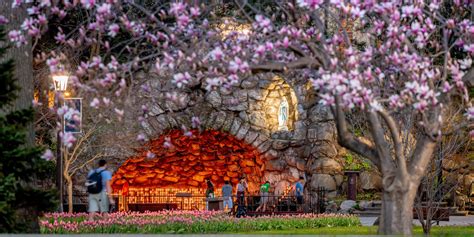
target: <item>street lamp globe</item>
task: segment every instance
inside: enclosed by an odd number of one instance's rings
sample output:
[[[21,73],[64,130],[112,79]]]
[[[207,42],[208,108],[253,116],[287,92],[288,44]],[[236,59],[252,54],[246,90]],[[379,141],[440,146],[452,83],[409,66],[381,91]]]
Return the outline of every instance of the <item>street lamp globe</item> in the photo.
[[[58,75],[53,75],[52,78],[54,83],[54,87],[55,91],[59,92],[63,92],[66,91],[69,77],[69,75],[65,74],[56,74]]]

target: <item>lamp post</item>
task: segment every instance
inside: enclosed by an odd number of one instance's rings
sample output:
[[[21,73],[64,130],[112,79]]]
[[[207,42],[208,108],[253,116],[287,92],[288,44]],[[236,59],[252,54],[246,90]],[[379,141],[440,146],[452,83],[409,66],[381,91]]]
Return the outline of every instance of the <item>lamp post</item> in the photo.
[[[61,132],[63,129],[63,118],[61,115],[60,122],[60,128],[57,133],[56,161],[57,188],[59,192],[59,196],[60,204],[59,211],[63,213],[63,168],[62,151],[62,147]],[[56,108],[60,108],[61,106],[60,100],[67,88],[68,78],[69,80],[69,75],[62,73],[60,74],[56,74],[52,76],[54,87],[56,93],[55,100],[56,104]]]

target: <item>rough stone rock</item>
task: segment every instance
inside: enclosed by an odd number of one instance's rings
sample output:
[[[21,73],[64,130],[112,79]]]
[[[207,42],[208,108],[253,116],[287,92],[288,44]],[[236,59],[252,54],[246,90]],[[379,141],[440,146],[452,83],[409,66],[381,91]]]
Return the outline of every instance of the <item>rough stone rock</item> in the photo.
[[[296,166],[299,170],[304,171],[306,171],[306,161],[302,159],[297,159]]]
[[[254,142],[258,135],[259,134],[253,131],[248,131],[247,135],[245,136],[244,141],[248,144],[252,144],[250,143]]]
[[[338,209],[338,208],[337,204],[333,201],[329,201],[329,202],[326,208],[325,213],[337,213]],[[314,203],[316,203],[317,200],[316,199]]]
[[[140,123],[142,128],[146,131],[145,132],[148,136],[152,136],[156,134],[153,133],[155,133],[155,129],[151,126],[149,122],[145,120]]]
[[[269,171],[283,171],[286,167],[286,163],[283,161],[279,159],[274,159],[276,160],[271,160],[267,162],[265,168]]]
[[[362,190],[381,190],[382,188],[382,177],[376,173],[374,172],[364,171],[359,174],[359,178]]]
[[[266,97],[268,93],[268,90],[250,89],[249,91],[248,89],[248,94],[249,98],[259,101],[264,100]]]
[[[342,202],[340,206],[340,213],[344,214],[351,213],[354,208],[356,205],[357,204],[356,201],[352,200],[346,200]]]
[[[364,210],[370,207],[372,207],[372,201],[361,200],[360,202],[359,200],[359,206],[361,210]]]
[[[248,104],[247,102],[244,102],[240,103],[236,105],[227,106],[227,109],[231,111],[244,111],[248,110]]]
[[[210,103],[214,108],[218,108],[220,107],[222,103],[222,99],[220,95],[217,91],[211,91],[206,97],[206,101]]]
[[[312,164],[309,168],[310,173],[330,174],[339,174],[342,172],[342,168],[343,168],[338,162],[333,159],[327,158],[322,158],[320,159],[314,160]]]
[[[315,190],[319,187],[323,187],[327,189],[329,191],[335,191],[337,188],[336,183],[332,176],[327,174],[313,174],[311,178],[311,180],[310,187],[314,190]]]
[[[278,158],[278,152],[275,150],[271,149],[267,151],[264,156],[267,160],[270,160]]]
[[[342,175],[336,174],[338,175],[335,175],[333,176],[335,180],[336,184],[338,187],[342,185],[340,184],[342,184],[344,180],[344,176]]]
[[[283,158],[287,163],[290,166],[296,167],[297,154],[293,148],[288,148],[284,153]]]
[[[326,193],[326,198],[331,199],[336,197],[337,195],[337,191],[331,191]]]
[[[310,109],[308,115],[311,122],[316,122],[316,123],[329,121],[334,119],[333,115],[328,106],[325,106],[318,103]]]
[[[234,122],[232,115],[228,115],[230,116],[227,116],[221,129],[224,131],[230,131],[230,130],[232,126],[233,120]]]
[[[307,118],[307,113],[305,109],[304,109],[302,105],[298,105],[297,108],[298,114],[298,118],[301,120],[306,120]]]
[[[218,113],[217,112],[213,112],[209,117],[205,123],[203,123],[204,127],[207,128],[212,128],[212,126],[213,126],[217,116],[218,116]]]
[[[331,141],[331,142],[335,141],[335,128],[332,123],[319,123],[316,128],[314,128],[308,129],[308,138],[312,141]]]
[[[235,90],[233,93],[233,98],[235,98],[240,102],[247,102],[248,100],[248,91],[246,90]]]
[[[246,135],[249,130],[250,126],[249,124],[243,124],[240,128],[236,135],[236,138],[240,140],[244,139]]]
[[[259,88],[266,89],[267,89],[272,82],[269,80],[264,80],[260,79],[258,82],[258,84]]]
[[[231,95],[232,93],[232,89],[229,89],[224,87],[220,87],[219,91],[221,95]]]
[[[288,147],[290,143],[290,141],[286,140],[274,140],[272,146],[273,149],[278,150],[282,150]]]
[[[447,171],[454,171],[458,170],[462,168],[468,167],[469,165],[464,159],[460,159],[457,157],[449,159],[447,159],[443,160],[442,165],[443,169]]]
[[[230,131],[230,132],[232,135],[236,135],[240,128],[242,123],[241,119],[237,118],[236,117],[233,121]]]
[[[213,129],[218,130],[223,126],[226,119],[226,115],[227,116],[225,112],[221,111],[217,113],[216,120],[215,120],[213,125],[212,126]]]
[[[283,180],[279,181],[275,186],[275,190],[274,191],[275,195],[279,195],[283,194],[286,189],[291,185],[289,182],[285,180]]]
[[[334,158],[338,155],[338,151],[336,147],[333,143],[327,142],[320,142],[316,143],[312,151],[310,152],[314,155],[313,156],[320,158],[321,157]]]
[[[265,114],[262,112],[258,111],[254,111],[248,116],[249,120],[250,123],[255,126],[262,128],[266,127]]]
[[[264,153],[268,151],[271,147],[272,143],[270,140],[266,140],[266,141],[260,144],[257,148],[259,152]],[[265,157],[268,158],[274,159],[277,157]]]
[[[465,190],[469,192],[471,192],[471,185],[474,181],[474,173],[472,173],[468,175],[464,175],[463,179],[464,189]],[[473,189],[472,191],[474,191]]]
[[[258,147],[264,142],[268,140],[268,137],[262,134],[259,134],[255,140],[256,141],[252,142],[252,146],[254,147]]]
[[[248,114],[244,111],[241,111],[239,114],[239,118],[241,118],[244,123],[248,123],[249,122],[249,118]]]
[[[242,81],[241,86],[242,88],[246,89],[250,89],[256,87],[258,84],[258,79],[256,78],[249,78],[247,79]]]
[[[299,121],[295,122],[295,127],[293,139],[300,140],[305,139],[306,137],[307,132],[307,128],[302,121]]]
[[[168,121],[168,116],[167,116],[163,114],[157,117],[157,121],[162,125],[164,129],[168,129],[171,128],[170,123]]]
[[[157,104],[152,104],[150,107],[149,105],[150,111],[148,114],[151,116],[156,116],[164,113],[165,111]]]
[[[273,186],[279,182],[281,180],[282,180],[281,174],[277,172],[266,172],[264,175],[262,182],[269,181],[271,185],[272,186]]]
[[[311,151],[311,147],[309,146],[300,146],[302,147],[293,148],[295,152],[297,157],[304,158],[306,158],[310,156]]]
[[[299,170],[293,167],[291,167],[290,166],[288,175],[288,179],[290,182],[294,182],[298,181],[301,174],[299,173],[301,172],[297,171]]]
[[[250,102],[249,105],[249,111],[258,111],[263,110],[263,105],[262,103],[254,102]]]

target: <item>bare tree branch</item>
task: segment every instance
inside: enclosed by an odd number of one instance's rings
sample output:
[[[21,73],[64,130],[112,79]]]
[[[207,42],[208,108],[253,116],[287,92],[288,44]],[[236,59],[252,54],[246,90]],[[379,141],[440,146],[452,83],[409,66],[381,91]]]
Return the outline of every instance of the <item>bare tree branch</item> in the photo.
[[[355,152],[360,155],[368,158],[377,168],[381,169],[380,159],[374,147],[367,144],[363,142],[352,133],[348,130],[347,123],[344,112],[340,104],[341,100],[339,96],[336,96],[336,100],[335,111],[333,109],[333,113],[336,119],[336,126],[338,133],[338,141],[341,146],[345,147],[350,150]]]

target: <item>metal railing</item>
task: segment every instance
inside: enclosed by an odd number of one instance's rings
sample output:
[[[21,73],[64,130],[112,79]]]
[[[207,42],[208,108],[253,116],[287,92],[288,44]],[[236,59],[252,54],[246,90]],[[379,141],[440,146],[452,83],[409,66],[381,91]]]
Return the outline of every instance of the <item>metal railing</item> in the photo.
[[[180,210],[205,210],[208,202],[223,202],[223,197],[207,198],[203,195],[182,196],[172,195],[157,195],[155,196],[116,196],[116,205],[115,210],[126,211],[136,211],[140,212],[147,211],[153,211],[179,209]],[[327,190],[320,188],[311,194],[305,194],[303,197],[303,203],[299,204],[295,195],[276,195],[270,194],[266,196],[268,199],[266,212],[271,212],[275,213],[282,212],[302,212],[321,213],[325,211],[326,196]],[[260,204],[262,199],[260,195],[244,195],[244,204],[247,211],[255,212]],[[88,194],[74,194],[74,209],[86,210]],[[233,205],[233,209],[237,208],[238,202],[237,196],[232,196]],[[223,209],[223,205],[219,204],[220,209]],[[67,201],[63,204],[67,206]]]

